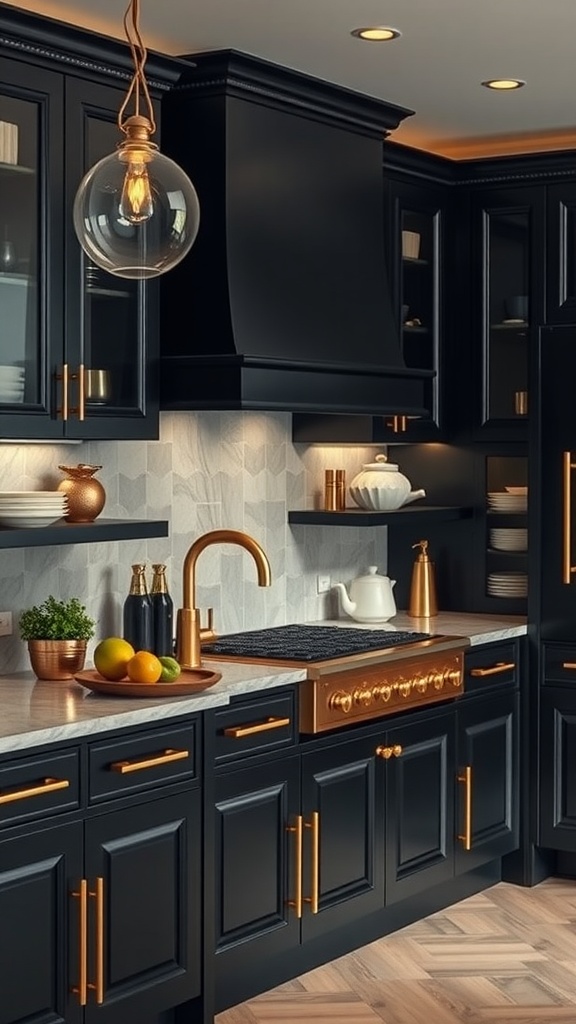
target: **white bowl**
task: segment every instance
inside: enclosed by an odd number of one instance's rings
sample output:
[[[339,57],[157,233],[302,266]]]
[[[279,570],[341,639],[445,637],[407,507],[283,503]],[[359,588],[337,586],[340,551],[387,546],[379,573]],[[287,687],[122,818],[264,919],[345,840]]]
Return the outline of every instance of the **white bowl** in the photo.
[[[19,528],[29,528],[47,526],[58,521],[63,516],[56,516],[52,513],[38,517],[26,514],[19,514],[5,515],[0,512],[0,527]]]

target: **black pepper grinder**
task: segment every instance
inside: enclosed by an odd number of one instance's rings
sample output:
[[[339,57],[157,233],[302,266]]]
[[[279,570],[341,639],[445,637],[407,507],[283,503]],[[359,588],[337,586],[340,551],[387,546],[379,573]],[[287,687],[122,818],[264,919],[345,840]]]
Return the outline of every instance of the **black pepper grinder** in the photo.
[[[153,616],[154,653],[159,657],[168,656],[173,656],[174,651],[173,632],[173,602],[168,592],[167,583],[165,574],[166,566],[162,564],[152,564],[153,576],[150,594]]]
[[[129,593],[124,603],[123,612],[123,638],[131,644],[135,651],[145,650],[153,653],[153,613],[151,600],[147,590],[145,576],[145,564],[132,565],[132,575]]]

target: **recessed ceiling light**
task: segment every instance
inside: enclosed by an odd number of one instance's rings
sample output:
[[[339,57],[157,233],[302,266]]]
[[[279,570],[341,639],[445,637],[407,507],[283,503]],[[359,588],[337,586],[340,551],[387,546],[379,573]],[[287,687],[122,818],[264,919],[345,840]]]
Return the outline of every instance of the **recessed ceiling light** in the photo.
[[[370,27],[358,28],[352,31],[351,34],[358,38],[369,41],[386,41],[398,38],[402,34],[397,30],[391,27],[377,26]]]
[[[490,89],[502,91],[508,91],[520,88],[526,84],[525,81],[516,79],[496,79],[484,81],[480,84]]]

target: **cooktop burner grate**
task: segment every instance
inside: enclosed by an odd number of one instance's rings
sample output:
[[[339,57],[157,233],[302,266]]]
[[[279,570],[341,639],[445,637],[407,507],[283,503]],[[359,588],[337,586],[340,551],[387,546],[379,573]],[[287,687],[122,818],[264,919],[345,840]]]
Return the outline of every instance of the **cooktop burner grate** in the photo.
[[[330,626],[309,626],[295,624],[226,635],[201,646],[203,653],[259,658],[307,661],[321,661],[357,653],[386,649],[430,639],[431,634],[407,631],[379,630]]]

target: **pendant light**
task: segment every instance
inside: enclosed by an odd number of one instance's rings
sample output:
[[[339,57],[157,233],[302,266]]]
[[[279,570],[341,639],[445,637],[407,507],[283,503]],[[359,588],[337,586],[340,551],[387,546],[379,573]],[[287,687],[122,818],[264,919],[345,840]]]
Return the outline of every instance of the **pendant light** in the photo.
[[[162,154],[151,138],[156,129],[153,108],[144,72],[147,54],[139,30],[139,0],[130,0],[124,19],[124,28],[134,62],[134,73],[126,96],[118,114],[118,127],[125,137],[118,145],[116,151],[98,162],[85,175],[76,194],[73,212],[74,226],[79,242],[90,259],[100,268],[119,277],[144,279],[160,275],[171,269],[184,258],[194,242],[199,227],[199,203],[193,184],[178,164]],[[134,113],[128,114],[129,105]]]

